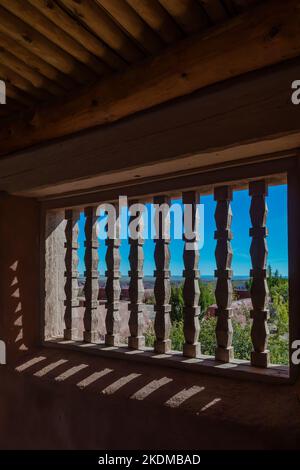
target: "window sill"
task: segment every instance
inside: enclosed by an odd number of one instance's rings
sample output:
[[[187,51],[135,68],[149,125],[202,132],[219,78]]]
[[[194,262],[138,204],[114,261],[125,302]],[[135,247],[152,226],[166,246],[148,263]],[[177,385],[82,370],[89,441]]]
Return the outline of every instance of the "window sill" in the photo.
[[[78,341],[73,341],[61,339],[49,339],[44,341],[44,346],[79,351],[93,355],[97,355],[111,359],[120,359],[132,362],[136,362],[158,366],[170,367],[187,371],[234,378],[239,379],[277,383],[288,383],[290,379],[288,366],[280,365],[272,365],[265,369],[251,366],[249,361],[235,359],[232,363],[228,363],[217,362],[212,356],[206,356],[202,355],[198,358],[187,358],[183,357],[181,352],[177,351],[173,351],[167,354],[158,354],[154,353],[152,348],[145,348],[142,350],[134,350],[128,349],[126,345],[118,347],[107,346],[103,344],[95,344]]]

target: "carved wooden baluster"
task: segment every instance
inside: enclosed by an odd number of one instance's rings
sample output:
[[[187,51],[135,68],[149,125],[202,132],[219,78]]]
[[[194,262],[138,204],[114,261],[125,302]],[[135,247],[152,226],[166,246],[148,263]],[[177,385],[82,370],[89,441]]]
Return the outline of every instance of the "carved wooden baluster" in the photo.
[[[216,330],[217,346],[215,356],[216,360],[224,362],[230,362],[234,357],[232,343],[233,331],[231,318],[232,316],[232,310],[231,306],[232,302],[232,271],[231,267],[232,257],[232,251],[231,244],[232,234],[231,230],[232,214],[230,203],[232,199],[232,189],[228,186],[214,188],[214,198],[217,202],[215,213],[216,228],[215,235],[217,242],[215,253],[217,268],[215,272],[217,279],[215,294],[217,306],[217,319]]]
[[[154,204],[159,206],[163,204],[165,209],[161,212],[157,206],[155,212],[157,234],[155,241],[155,250],[154,254],[156,270],[154,272],[155,280],[154,293],[156,302],[155,309],[156,313],[155,318],[154,327],[156,338],[154,346],[155,353],[168,353],[171,349],[171,342],[169,338],[171,326],[171,322],[170,315],[171,307],[169,303],[171,294],[169,265],[170,261],[169,243],[170,243],[169,235],[166,236],[166,225],[168,225],[168,218],[167,209],[170,204],[170,199],[166,196],[156,196],[154,199]]]
[[[199,333],[200,329],[199,318],[200,309],[199,304],[200,291],[199,284],[199,272],[198,268],[199,256],[199,251],[197,241],[197,205],[199,202],[199,194],[194,190],[189,192],[184,192],[182,198],[184,206],[184,233],[183,238],[185,241],[183,257],[184,261],[184,268],[183,275],[185,279],[183,290],[184,306],[183,310],[184,322],[184,330],[185,342],[183,346],[183,355],[189,357],[198,357],[200,353]]]
[[[130,249],[129,258],[130,266],[129,277],[130,275],[129,293],[130,301],[129,308],[130,312],[129,325],[130,335],[128,339],[128,348],[140,349],[145,346],[145,339],[143,335],[144,322],[143,301],[144,294],[143,273],[144,254],[143,249],[144,240],[143,239],[142,229],[143,225],[142,216],[142,212],[134,202],[130,207],[130,211],[132,211],[129,221],[130,235],[129,239]]]
[[[252,198],[250,209],[250,214],[252,226],[250,229],[250,235],[252,238],[250,252],[252,263],[252,268],[249,275],[252,277],[251,295],[253,310],[251,310],[251,317],[253,320],[251,332],[251,336],[254,350],[251,354],[251,362],[253,366],[262,367],[267,367],[270,362],[270,356],[267,347],[268,332],[267,320],[269,317],[269,312],[267,308],[268,296],[267,273],[267,257],[268,251],[266,239],[268,232],[267,233],[266,220],[268,211],[265,199],[268,193],[268,188],[265,181],[260,180],[249,183],[249,193]]]
[[[65,264],[66,268],[65,275],[66,279],[65,286],[65,292],[66,296],[65,301],[65,313],[64,318],[65,324],[64,335],[64,339],[69,340],[75,339],[77,330],[74,326],[74,318],[77,317],[77,309],[79,305],[78,292],[79,288],[78,279],[78,236],[79,232],[78,223],[80,216],[80,212],[77,210],[65,210],[66,226],[65,231],[66,239],[65,246],[66,250],[65,257]]]
[[[106,273],[107,279],[105,288],[107,300],[106,305],[107,311],[105,323],[107,332],[105,338],[105,344],[112,346],[117,346],[119,343],[120,321],[119,304],[121,290],[120,283],[120,254],[119,247],[120,249],[119,229],[118,224],[115,235],[115,238],[108,237],[106,241],[107,248],[106,255],[106,261],[107,269]]]
[[[97,207],[85,207],[85,214],[86,218],[85,227],[85,234],[86,238],[85,245],[86,248],[85,253],[85,265],[86,269],[85,274],[85,283],[84,287],[85,301],[84,326],[84,341],[94,343],[99,340],[99,334],[97,330],[97,309],[99,304],[98,300],[99,286],[99,282],[98,263],[99,259],[98,254],[98,248],[99,246],[97,236]]]

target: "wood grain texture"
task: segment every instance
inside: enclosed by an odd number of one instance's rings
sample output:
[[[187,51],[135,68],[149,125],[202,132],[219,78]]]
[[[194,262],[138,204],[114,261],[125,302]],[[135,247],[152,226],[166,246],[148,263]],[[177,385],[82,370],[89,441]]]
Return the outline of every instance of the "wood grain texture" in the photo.
[[[108,14],[93,0],[86,0],[79,2],[75,0],[60,0],[60,4],[67,8],[80,23],[85,25],[123,59],[128,63],[132,63],[143,58],[143,54],[139,49],[118,26]]]
[[[0,43],[2,48],[6,51],[12,54],[20,60],[26,62],[27,65],[47,79],[53,83],[61,87],[65,92],[70,89],[74,88],[76,82],[66,75],[45,61],[33,52],[29,50],[18,42],[1,31],[0,27]]]
[[[31,121],[29,133],[26,122],[16,122],[9,128],[1,130],[0,137],[2,155],[18,149],[94,126],[116,121],[121,118],[212,84],[296,56],[300,53],[300,9],[298,1],[288,0],[283,6],[282,2],[274,0],[270,9],[268,3],[256,8],[254,14],[245,14],[230,21],[211,32],[181,42],[153,59],[145,67],[145,64],[134,66],[124,73],[102,81],[82,94],[58,106],[39,108]],[[280,26],[277,25],[280,17]]]
[[[92,54],[108,65],[111,69],[116,70],[123,69],[127,64],[102,41],[77,22],[75,18],[73,18],[53,0],[29,0],[29,2],[54,23],[67,33]]]
[[[208,25],[208,19],[205,13],[198,2],[194,0],[159,0],[161,4],[168,12],[174,19],[181,28],[186,34],[193,34],[202,30]]]
[[[28,107],[32,106],[37,103],[36,99],[32,99],[34,98],[22,90],[16,87],[12,84],[10,83],[6,83],[6,94],[8,98],[8,99],[12,99],[16,102],[20,104],[24,105]]]
[[[210,92],[201,91],[193,95],[130,118],[114,125],[91,130],[84,133],[0,159],[0,189],[22,195],[43,196],[82,191],[93,188],[96,192],[105,189],[111,194],[111,185],[122,185],[127,194],[131,189],[133,181],[139,181],[142,195],[144,180],[166,178],[171,172],[188,171],[217,164],[247,159],[264,154],[285,151],[289,154],[291,149],[300,146],[299,106],[292,106],[290,99],[291,94],[290,85],[295,76],[300,76],[300,62],[296,60],[286,64],[274,66],[267,70],[253,73],[240,80],[234,80],[211,87]],[[157,180],[154,188],[164,191]],[[183,189],[180,183],[176,184],[177,189]]]
[[[94,71],[97,75],[101,76],[104,72],[108,70],[104,64],[88,52],[85,47],[84,47],[75,40],[61,28],[57,26],[56,22],[49,21],[49,19],[36,8],[29,3],[21,0],[15,0],[12,2],[8,0],[2,0],[1,3],[6,9],[26,23],[45,37],[51,41],[68,54]]]
[[[17,72],[12,69],[6,65],[0,63],[0,75],[1,79],[8,83],[13,84],[15,88],[19,89],[31,96],[36,100],[41,99],[47,100],[52,96],[47,90],[43,90],[35,87],[32,83]]]
[[[88,52],[85,47],[80,44],[62,29],[57,26],[56,22],[51,21],[36,8],[29,3],[21,0],[14,0],[13,2],[9,0],[1,0],[1,5],[7,10],[33,28],[68,54],[79,62],[82,63],[98,75],[100,76],[109,70],[106,65]],[[91,73],[91,79],[94,77]]]
[[[77,82],[83,84],[93,80],[94,74],[85,66],[81,64],[71,56],[58,46],[48,39],[38,31],[11,13],[0,5],[0,15],[1,19],[0,26],[0,30],[14,40],[56,68],[61,72],[67,74]],[[16,5],[13,1],[7,5]]]
[[[158,0],[127,0],[127,2],[143,19],[161,38],[166,44],[172,44],[177,40],[182,38],[183,34],[180,29],[176,23],[160,4]]]
[[[161,50],[163,44],[160,39],[156,34],[124,0],[96,0],[97,3],[110,15],[137,44],[140,47],[147,53],[154,54]]]
[[[61,95],[64,90],[58,85],[54,82],[48,79],[44,76],[37,70],[31,67],[27,63],[20,59],[10,52],[1,47],[0,48],[0,57],[1,63],[20,75],[25,79],[29,81],[34,87],[46,90],[49,93],[56,95]],[[0,41],[1,44],[1,38]]]

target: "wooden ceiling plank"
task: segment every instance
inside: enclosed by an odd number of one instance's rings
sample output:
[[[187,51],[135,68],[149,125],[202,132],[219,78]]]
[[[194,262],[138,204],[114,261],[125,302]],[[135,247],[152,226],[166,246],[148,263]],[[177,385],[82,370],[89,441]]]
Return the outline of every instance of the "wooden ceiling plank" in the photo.
[[[37,55],[48,62],[60,71],[69,75],[77,82],[82,84],[90,82],[94,79],[94,74],[86,67],[80,63],[67,53],[40,33],[17,17],[1,6],[0,9],[0,15],[1,19],[0,24],[0,30],[25,47],[32,51]],[[15,5],[15,3],[13,2],[8,5]]]
[[[27,65],[31,67],[34,70],[58,85],[65,90],[69,90],[74,88],[76,82],[66,75],[62,73],[57,69],[39,57],[31,51],[19,44],[19,43],[0,31],[0,43],[2,48],[10,52],[20,60],[25,61]]]
[[[161,4],[175,20],[186,34],[193,34],[202,30],[209,25],[209,19],[196,0],[159,0]]]
[[[125,32],[131,36],[138,45],[140,47],[148,54],[155,54],[163,48],[163,44],[160,38],[141,18],[131,7],[125,0],[96,0],[96,3],[100,5],[112,18],[116,22],[122,27]]]
[[[86,49],[63,30],[50,20],[36,8],[27,1],[21,0],[1,0],[1,5],[14,15],[37,31],[50,41],[79,62],[83,64],[94,72],[99,76],[101,76],[109,71],[109,67],[93,55],[89,53]]]
[[[143,54],[132,40],[129,39],[126,35],[100,7],[96,3],[94,0],[82,0],[79,2],[75,0],[59,0],[59,4],[61,4],[66,8],[82,23],[82,22],[96,35],[125,60],[129,63],[134,63],[143,58]]]
[[[217,24],[229,18],[229,16],[226,10],[223,5],[221,0],[198,0],[198,1],[202,7],[206,12],[208,16],[211,20],[213,24]]]
[[[181,41],[146,63],[138,64],[124,72],[106,79],[65,102],[57,105],[41,107],[37,109],[32,121],[15,121],[11,127],[5,127],[0,130],[0,152],[4,154],[92,127],[112,122],[170,100],[227,79],[299,56],[300,52],[300,9],[298,0],[286,0],[283,5],[282,0],[273,0],[260,5],[250,12],[232,19],[219,27],[205,33]]]
[[[166,44],[171,44],[178,40],[182,39],[182,33],[176,22],[172,18],[160,4],[157,0],[126,0],[127,2],[140,16],[161,38]]]
[[[32,83],[22,76],[5,65],[1,63],[0,66],[0,75],[1,79],[5,81],[5,83],[11,83],[14,87],[19,89],[25,92],[30,96],[32,96],[39,100],[49,99],[52,95],[46,90],[42,90],[33,86]]]
[[[2,64],[7,66],[14,71],[32,83],[32,85],[38,88],[44,89],[53,95],[59,96],[63,94],[65,91],[54,82],[41,75],[38,71],[33,69],[24,62],[0,46],[0,59]],[[1,38],[0,43],[1,45]]]
[[[24,92],[17,88],[12,84],[10,83],[6,83],[6,91],[7,97],[12,99],[16,102],[26,106],[27,107],[32,107],[36,102],[36,100]]]
[[[52,0],[29,0],[29,2],[49,19],[72,37],[88,51],[109,66],[113,70],[121,70],[126,66],[126,62],[124,61],[108,47],[98,38],[97,38],[85,28],[77,22],[75,18],[71,16],[56,3]]]

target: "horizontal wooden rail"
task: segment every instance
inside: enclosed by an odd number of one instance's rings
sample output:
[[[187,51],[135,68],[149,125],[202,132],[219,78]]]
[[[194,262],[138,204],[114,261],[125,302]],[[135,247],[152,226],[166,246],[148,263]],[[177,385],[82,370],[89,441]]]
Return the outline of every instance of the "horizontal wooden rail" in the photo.
[[[26,119],[13,122],[0,132],[0,154],[4,155],[33,145],[45,141],[53,139],[95,126],[106,124],[178,97],[227,79],[299,56],[300,52],[300,6],[297,0],[274,0],[267,1],[248,12],[206,33],[182,41],[148,62],[132,67],[127,71],[104,80],[75,97],[61,104],[37,108],[32,119]],[[75,80],[82,79],[82,68],[66,53],[57,54],[54,45],[41,40],[40,36],[36,33],[37,48],[33,50],[41,57],[46,53],[51,59],[52,65],[56,65],[59,70],[66,72],[72,71]],[[10,31],[11,16],[5,12],[5,30]],[[19,29],[24,32],[24,25],[19,21]],[[33,32],[27,28],[29,37]]]
[[[43,342],[43,346],[53,348],[58,350],[61,348],[80,352],[106,358],[118,359],[143,363],[153,367],[169,367],[196,373],[200,373],[217,376],[224,376],[232,378],[260,382],[267,382],[280,384],[289,382],[289,372],[287,366],[277,365],[270,366],[267,370],[251,366],[249,361],[244,361],[235,359],[230,363],[226,363],[215,361],[214,357],[201,355],[197,358],[192,359],[184,357],[180,351],[173,351],[168,354],[157,354],[153,352],[152,348],[146,348],[143,350],[136,350],[128,349],[127,345],[121,345],[117,347],[111,347],[104,345],[85,343],[78,341],[70,341],[50,339]]]
[[[293,156],[298,154],[296,150],[291,153],[292,156],[283,158],[285,154],[279,154],[278,158],[274,159],[274,155],[262,157],[258,161],[250,159],[248,163],[241,161],[239,165],[233,165],[229,163],[199,170],[179,172],[169,177],[146,178],[141,180],[127,182],[123,185],[113,185],[92,191],[80,192],[73,194],[68,194],[57,197],[48,197],[39,199],[44,210],[59,208],[82,206],[90,204],[95,205],[102,202],[116,201],[120,195],[127,196],[129,200],[137,198],[148,200],[156,194],[167,192],[172,195],[176,196],[187,189],[201,189],[202,194],[212,193],[214,186],[221,185],[226,181],[232,185],[235,189],[241,189],[246,188],[250,180],[256,179],[258,175],[267,179],[270,184],[282,184],[286,182],[286,172],[297,168],[297,159]]]

